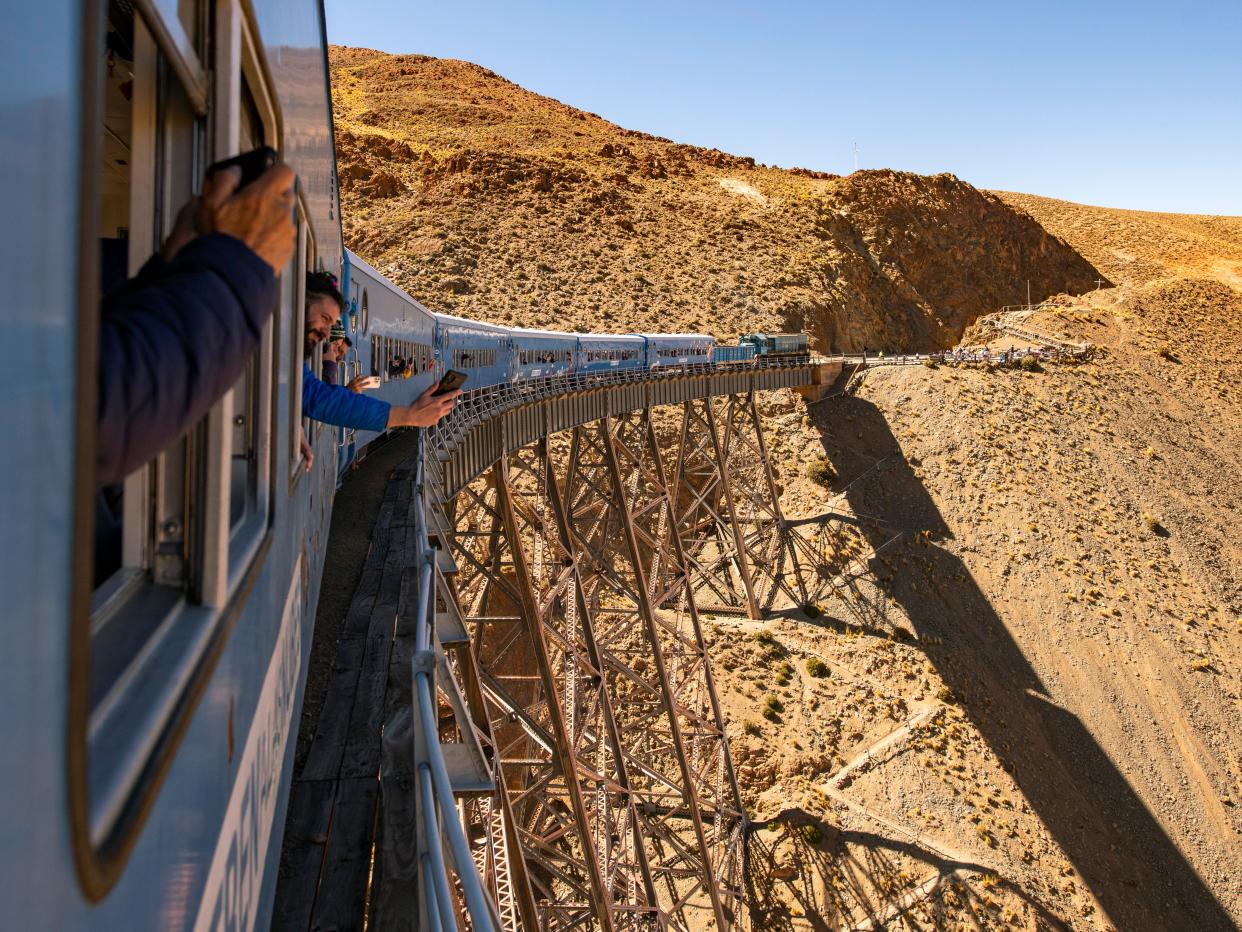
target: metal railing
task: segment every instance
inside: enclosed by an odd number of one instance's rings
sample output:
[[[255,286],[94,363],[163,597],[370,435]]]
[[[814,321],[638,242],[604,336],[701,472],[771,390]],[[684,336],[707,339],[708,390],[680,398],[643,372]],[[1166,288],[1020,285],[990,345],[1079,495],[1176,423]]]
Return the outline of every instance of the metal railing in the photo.
[[[417,811],[423,830],[423,844],[416,844],[422,886],[424,918],[432,932],[448,932],[457,928],[455,903],[450,885],[446,853],[457,877],[473,929],[479,932],[495,932],[500,928],[493,907],[474,864],[464,830],[457,812],[456,801],[439,737],[436,674],[439,664],[435,628],[435,573],[436,551],[429,541],[425,480],[425,431],[417,439],[413,497],[419,585],[415,630],[415,648],[412,660],[412,690]]]
[[[575,373],[534,380],[504,383],[465,393],[455,408],[432,432],[432,443],[442,451],[460,439],[467,431],[480,423],[516,407],[556,397],[632,384],[647,383],[676,379],[807,367],[848,360],[848,356],[812,357],[796,357],[758,358],[752,363],[710,363],[663,367],[652,369],[640,368],[598,373]]]

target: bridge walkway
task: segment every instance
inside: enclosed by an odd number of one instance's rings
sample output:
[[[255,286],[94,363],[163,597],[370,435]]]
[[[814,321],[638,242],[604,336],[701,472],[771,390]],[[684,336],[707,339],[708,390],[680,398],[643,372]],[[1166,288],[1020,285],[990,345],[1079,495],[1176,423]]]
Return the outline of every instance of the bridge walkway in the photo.
[[[412,617],[416,610],[418,551],[412,495],[416,453],[395,469],[386,487],[361,575],[344,620],[321,710],[304,763],[291,784],[284,853],[273,912],[272,932],[385,928],[379,909],[387,901],[381,894],[392,873],[405,869],[384,856],[380,779],[384,723],[401,700],[408,704],[414,633],[398,619]],[[406,915],[417,915],[412,878],[402,877],[403,883],[392,885]],[[385,780],[411,781],[413,773],[392,757],[384,769]]]

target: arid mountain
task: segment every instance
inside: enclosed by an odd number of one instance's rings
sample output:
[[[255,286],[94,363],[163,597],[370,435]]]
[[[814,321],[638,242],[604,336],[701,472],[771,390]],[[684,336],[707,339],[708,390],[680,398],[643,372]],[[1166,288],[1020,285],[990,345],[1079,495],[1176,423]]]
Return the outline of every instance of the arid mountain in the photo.
[[[1178,276],[1213,278],[1242,289],[1242,217],[1158,213],[1094,207],[1032,195],[994,191],[1003,201],[1032,215],[1048,230],[1066,239],[1117,284],[1140,285],[1163,277]]]
[[[765,423],[788,517],[804,519],[820,551],[818,608],[763,622],[711,618],[709,640],[745,801],[753,819],[747,887],[752,928],[1225,930],[1242,924],[1242,679],[1242,281],[1242,218],[1152,214],[1083,206],[1029,195],[981,192],[947,175],[929,178],[878,170],[840,177],[760,166],[747,159],[652,138],[528,92],[472,64],[337,48],[331,53],[348,244],[432,306],[503,322],[588,329],[705,329],[725,338],[753,328],[806,326],[822,348],[915,349],[969,343],[1014,344],[982,317],[1004,305],[1052,297],[1026,324],[1097,347],[1091,361],[1030,372],[979,365],[876,369],[853,391],[810,405],[786,392],[764,397]],[[805,467],[827,461],[839,477],[825,486],[811,480]]]
[[[886,171],[860,171],[848,177],[756,165],[754,160],[680,144],[618,127],[600,118],[524,90],[487,70],[465,62],[334,48],[333,89],[346,236],[352,247],[429,305],[496,321],[548,327],[620,330],[705,330],[725,339],[755,329],[807,329],[823,349],[950,347],[976,315],[1026,299],[1028,279],[1034,297],[1093,289],[1099,272],[1021,211],[948,175],[927,177]]]

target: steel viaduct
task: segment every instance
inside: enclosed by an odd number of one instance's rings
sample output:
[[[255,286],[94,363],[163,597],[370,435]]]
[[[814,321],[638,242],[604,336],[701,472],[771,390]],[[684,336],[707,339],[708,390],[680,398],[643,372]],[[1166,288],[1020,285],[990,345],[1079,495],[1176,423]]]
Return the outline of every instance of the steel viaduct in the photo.
[[[348,616],[323,713],[303,771],[293,785],[288,830],[295,854],[277,889],[275,929],[333,928],[526,930],[734,928],[743,921],[745,823],[699,612],[762,616],[773,608],[804,605],[844,578],[818,572],[812,537],[783,516],[755,396],[786,387],[821,398],[846,369],[919,359],[816,358],[573,377],[489,389],[466,398],[440,426],[418,438],[417,453],[394,472]]]

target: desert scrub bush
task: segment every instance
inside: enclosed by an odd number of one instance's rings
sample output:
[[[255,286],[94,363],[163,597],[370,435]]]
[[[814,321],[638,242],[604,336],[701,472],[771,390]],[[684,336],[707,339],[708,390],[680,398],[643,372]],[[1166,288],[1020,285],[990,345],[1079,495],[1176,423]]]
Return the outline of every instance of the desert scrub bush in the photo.
[[[789,683],[794,671],[793,666],[788,661],[784,661],[778,666],[776,677],[776,682],[778,686],[785,686]]]
[[[939,366],[936,361],[933,357],[927,357],[922,360],[922,365],[927,368],[931,369],[935,369]]]
[[[744,720],[742,727],[744,734],[751,736],[758,736],[761,732],[760,726],[752,720]]]
[[[1160,520],[1152,514],[1144,512],[1142,515],[1142,522],[1147,531],[1154,534],[1160,534],[1166,531]]]
[[[1176,363],[1181,362],[1170,346],[1164,345],[1157,351],[1157,355],[1167,361]]]
[[[812,824],[805,824],[800,827],[799,832],[803,840],[809,845],[816,846],[822,843],[824,839],[823,831],[817,826]]]
[[[783,702],[775,695],[770,694],[765,697],[762,712],[763,717],[771,721],[776,721],[784,708]]]
[[[1042,372],[1039,360],[1036,356],[1031,355],[1027,355],[1022,357],[1019,363],[1019,367],[1024,371],[1029,372]]]
[[[823,678],[828,676],[830,671],[826,663],[819,658],[810,658],[806,663],[806,670],[809,675],[816,678]]]
[[[819,485],[826,488],[830,486],[837,479],[837,473],[835,469],[826,457],[817,457],[807,464],[805,471],[807,478]]]
[[[942,686],[937,691],[936,695],[938,700],[946,704],[955,704],[956,698],[951,690],[946,686]]]

